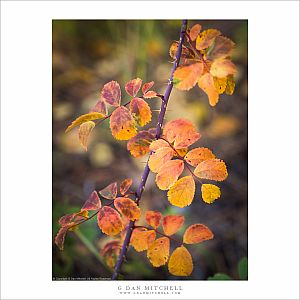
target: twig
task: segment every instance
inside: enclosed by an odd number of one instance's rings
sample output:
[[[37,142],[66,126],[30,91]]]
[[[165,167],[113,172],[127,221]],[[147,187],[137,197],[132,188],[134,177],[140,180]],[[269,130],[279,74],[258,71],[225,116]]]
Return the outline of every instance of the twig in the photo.
[[[162,129],[162,125],[166,111],[167,105],[173,86],[173,76],[175,71],[179,64],[182,51],[182,46],[184,39],[184,35],[186,31],[187,24],[187,20],[183,20],[182,23],[179,42],[176,54],[176,58],[174,62],[170,77],[168,83],[164,96],[162,100],[161,109],[158,117],[158,121],[156,129],[156,134],[155,136],[157,140],[160,137]],[[122,246],[121,251],[115,266],[114,272],[112,275],[112,280],[116,280],[120,272],[123,261],[126,256],[132,233],[135,222],[130,220],[127,230],[125,238]],[[148,165],[148,160],[145,168],[142,175],[141,180],[136,193],[136,201],[138,205],[144,190],[145,186],[150,170]],[[148,159],[149,160],[151,153],[150,153]]]

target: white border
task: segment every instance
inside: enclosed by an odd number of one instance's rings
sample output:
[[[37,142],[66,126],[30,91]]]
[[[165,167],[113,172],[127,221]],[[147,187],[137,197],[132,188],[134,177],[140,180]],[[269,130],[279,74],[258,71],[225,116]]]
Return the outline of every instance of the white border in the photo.
[[[87,2],[33,2],[1,2],[1,64],[1,98],[2,102],[1,121],[2,149],[1,232],[2,259],[1,274],[3,299],[105,299],[118,298],[117,285],[129,284],[125,282],[52,282],[51,277],[51,128],[51,49],[52,19],[104,19],[115,18],[182,19],[249,19],[249,282],[231,282],[181,281],[185,293],[177,298],[202,299],[299,299],[299,195],[298,191],[299,179],[298,168],[299,132],[298,128],[299,114],[299,2],[278,2],[194,2]],[[164,295],[168,299],[177,297]],[[124,300],[133,296],[122,296]],[[150,298],[163,298],[159,295]]]

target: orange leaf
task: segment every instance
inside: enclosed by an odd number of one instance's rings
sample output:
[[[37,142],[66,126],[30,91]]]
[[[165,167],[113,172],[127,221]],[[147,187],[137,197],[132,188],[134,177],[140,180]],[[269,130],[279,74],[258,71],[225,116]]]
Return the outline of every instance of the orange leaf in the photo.
[[[201,136],[196,130],[196,129],[193,124],[189,121],[184,119],[176,119],[166,123],[163,132],[164,137],[171,143],[175,142],[174,143],[174,147],[177,149],[178,148],[185,148],[196,142]]]
[[[218,103],[219,99],[219,94],[216,89],[215,86],[214,82],[213,77],[210,73],[207,73],[200,77],[200,78],[198,82],[198,86],[208,95],[210,105],[213,106],[214,106]]]
[[[115,199],[117,195],[117,182],[114,182],[110,184],[106,187],[99,191],[100,195],[105,198],[108,199]]]
[[[121,140],[127,140],[135,136],[137,132],[137,130],[135,126],[135,122],[131,114],[128,109],[123,106],[121,106],[114,110],[110,118],[110,126],[112,133],[112,134],[116,139]]]
[[[139,98],[135,98],[131,100],[130,105],[130,110],[138,125],[143,126],[150,122],[151,120],[152,115],[151,110],[148,104],[143,99]]]
[[[212,151],[207,148],[201,147],[197,148],[195,148],[191,150],[185,155],[184,159],[191,165],[195,167],[200,163],[208,159],[212,159],[216,157],[215,156],[212,152]]]
[[[231,55],[231,53],[235,45],[231,40],[225,37],[221,36],[217,36],[214,41],[214,45],[213,43],[212,48],[207,54],[207,58],[210,60],[214,60],[220,58],[224,58]]]
[[[200,33],[196,40],[196,47],[198,50],[202,50],[207,48],[212,45],[212,44],[217,36],[221,34],[221,32],[215,29],[209,29]]]
[[[147,256],[154,267],[158,267],[166,264],[167,261],[169,257],[170,246],[170,242],[169,238],[165,237],[163,237],[154,241],[148,249],[147,252]]]
[[[195,56],[192,50],[189,48],[183,45],[182,47],[182,51],[181,58],[184,59],[194,59],[195,57]],[[173,42],[170,47],[169,52],[171,58],[176,59],[176,55],[178,47],[178,42]]]
[[[186,244],[193,244],[202,242],[208,240],[213,239],[214,236],[210,229],[206,226],[202,224],[194,224],[187,228],[184,234],[183,238],[183,242]]]
[[[108,242],[100,252],[100,254],[104,259],[105,263],[111,268],[113,268],[114,267],[120,252],[121,248],[120,242],[119,240],[116,240]]]
[[[141,213],[140,209],[134,201],[129,198],[123,197],[119,197],[114,200],[114,204],[118,211],[127,218],[133,221],[140,219]]]
[[[154,241],[156,237],[156,232],[153,230],[148,230],[140,228],[137,228],[133,230],[130,242],[131,244],[137,252],[140,252],[148,249],[149,247]]]
[[[106,234],[107,235],[116,235],[122,231],[123,229],[123,225],[122,220],[118,212],[114,209],[108,206],[104,206],[99,212],[97,216],[98,221],[98,225],[102,232]]]
[[[93,191],[90,195],[89,197],[84,204],[81,209],[81,211],[84,210],[90,211],[91,210],[97,210],[101,208],[101,202],[99,197],[96,191]]]
[[[82,123],[79,128],[78,135],[79,135],[79,139],[80,143],[87,152],[87,147],[88,139],[91,133],[91,132],[95,126],[95,123],[92,121],[87,121],[89,122]]]
[[[121,195],[125,195],[127,191],[128,191],[131,186],[133,181],[132,180],[131,178],[127,178],[121,182],[120,187],[120,191]]]
[[[202,162],[195,168],[194,173],[194,174],[200,178],[218,181],[222,181],[226,179],[228,175],[227,169],[225,164],[222,160],[218,159],[210,159]]]
[[[85,114],[80,116],[71,123],[71,125],[69,125],[65,131],[65,133],[69,132],[69,131],[85,122],[99,119],[103,119],[105,116],[104,114],[96,112],[91,112],[87,114]]]
[[[150,91],[146,92],[143,96],[144,98],[149,99],[157,97],[157,93],[154,91]]]
[[[236,72],[237,71],[235,66],[229,59],[219,58],[221,59],[214,60],[211,66],[210,71],[211,75],[219,78],[223,78],[228,76],[229,75],[234,75]]]
[[[156,182],[158,187],[162,190],[168,190],[177,180],[183,171],[184,168],[184,164],[182,160],[176,159],[174,160],[168,161],[160,168],[159,172],[156,176]]]
[[[195,41],[201,30],[201,25],[199,24],[195,24],[190,30],[190,31],[189,35],[191,40],[194,41]]]
[[[132,156],[136,157],[140,157],[143,156],[149,152],[149,148],[150,144],[155,138],[155,137],[151,132],[147,131],[140,131],[137,135],[130,139],[127,144],[127,150],[129,150]]]
[[[68,230],[68,228],[66,225],[65,227],[61,227],[58,232],[55,238],[55,243],[61,251],[62,250],[64,249],[64,243],[66,234]]]
[[[142,84],[142,80],[139,78],[137,78],[132,80],[127,83],[126,82],[125,89],[126,91],[130,96],[135,97],[140,89]]]
[[[170,236],[176,233],[180,228],[183,224],[185,219],[184,216],[178,215],[168,215],[163,218],[162,224],[164,232],[166,235]]]
[[[153,153],[151,155],[148,162],[149,167],[151,171],[155,173],[159,172],[160,168],[168,161],[171,160],[174,154],[174,151],[169,147],[162,147],[164,148],[160,148]]]
[[[171,274],[177,276],[190,276],[193,270],[193,264],[191,255],[187,249],[182,245],[174,250],[170,258],[168,265],[168,269]]]
[[[195,63],[185,66],[178,67],[174,72],[173,83],[176,88],[180,90],[189,90],[195,86],[200,76],[202,75],[203,71],[203,63],[201,62],[197,62],[199,63]]]
[[[151,151],[155,151],[161,148],[166,147],[170,147],[168,143],[167,141],[166,143],[166,141],[162,139],[157,139],[159,140],[154,140],[150,145],[150,147],[149,147]]]
[[[144,94],[148,91],[149,91],[152,86],[154,85],[154,81],[150,81],[152,82],[145,83],[142,88],[142,93]]]
[[[160,221],[162,217],[162,214],[160,212],[156,211],[147,211],[145,215],[145,218],[147,223],[154,228],[155,228],[159,227]]]
[[[191,204],[193,200],[195,192],[195,184],[194,180],[192,176],[185,176],[180,179],[172,186],[168,192],[168,200],[171,204],[181,208],[187,206]]]
[[[108,114],[108,112],[106,104],[103,99],[100,99],[96,104],[91,110],[90,112],[98,112],[103,114],[106,115]]]
[[[102,99],[107,103],[115,107],[116,107],[120,106],[121,96],[121,92],[120,85],[115,81],[111,81],[107,83],[106,83],[103,88],[101,92],[101,99]]]

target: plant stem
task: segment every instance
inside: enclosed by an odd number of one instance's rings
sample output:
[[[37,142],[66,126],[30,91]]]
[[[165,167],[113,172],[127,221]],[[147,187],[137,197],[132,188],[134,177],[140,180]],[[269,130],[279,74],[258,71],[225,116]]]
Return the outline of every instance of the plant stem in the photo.
[[[176,54],[176,58],[174,62],[170,77],[168,83],[168,85],[163,98],[162,97],[162,102],[157,124],[155,136],[157,140],[161,135],[162,127],[163,122],[166,111],[167,105],[173,86],[173,76],[175,71],[179,64],[182,50],[182,46],[184,39],[184,35],[186,31],[187,24],[187,20],[183,20],[182,22],[179,42]],[[114,272],[112,275],[112,280],[116,280],[120,272],[122,264],[126,256],[131,237],[135,222],[130,220],[127,230],[125,238],[122,246],[121,251],[115,266]],[[145,184],[147,180],[150,170],[148,164],[149,158],[152,152],[150,152],[147,163],[143,172],[140,183],[137,190],[136,195],[136,201],[138,205],[145,187]]]

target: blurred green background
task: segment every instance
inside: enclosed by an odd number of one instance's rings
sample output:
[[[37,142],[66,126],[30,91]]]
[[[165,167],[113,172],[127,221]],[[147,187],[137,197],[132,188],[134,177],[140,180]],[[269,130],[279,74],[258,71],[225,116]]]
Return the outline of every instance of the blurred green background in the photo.
[[[163,94],[172,68],[172,61],[168,54],[170,43],[178,38],[181,24],[181,20],[53,20],[53,214],[53,239],[58,231],[58,218],[64,214],[78,211],[88,196],[94,189],[99,190],[114,181],[120,181],[128,177],[132,178],[136,188],[147,158],[134,159],[126,149],[126,141],[116,141],[110,133],[108,120],[95,128],[90,139],[88,153],[79,144],[76,129],[65,135],[64,131],[73,119],[87,112],[96,103],[103,85],[110,80],[118,80],[122,89],[122,104],[130,100],[124,91],[124,84],[132,78],[141,77],[144,82],[155,80],[154,90]],[[195,199],[189,207],[182,209],[170,206],[165,193],[156,187],[153,173],[149,176],[141,202],[143,209],[159,210],[164,214],[183,214],[186,218],[185,227],[193,223],[204,223],[216,234],[214,239],[198,245],[192,245],[188,247],[193,256],[194,268],[192,275],[186,278],[181,278],[170,275],[166,266],[154,269],[147,260],[145,252],[139,253],[130,248],[127,261],[123,266],[122,272],[126,279],[154,279],[158,280],[175,279],[193,279],[204,280],[216,273],[225,273],[238,280],[237,266],[240,259],[248,254],[247,235],[247,91],[247,20],[189,20],[189,25],[200,23],[203,29],[216,28],[236,43],[236,49],[232,58],[238,69],[236,90],[232,96],[221,95],[219,104],[213,108],[209,106],[207,97],[197,86],[188,92],[184,92],[173,89],[169,103],[166,121],[180,117],[191,120],[198,128],[203,137],[194,146],[204,146],[209,148],[228,165],[229,178],[220,184],[222,197],[210,206],[201,200],[200,186],[197,186]],[[66,239],[64,252],[60,252],[53,242],[53,279],[76,277],[110,277],[110,273],[103,264],[97,253],[107,239],[98,228],[96,220],[92,220],[82,225],[77,233],[70,232]],[[160,107],[160,98],[148,101],[153,110]],[[154,127],[159,112],[153,112],[153,121],[149,127]]]

